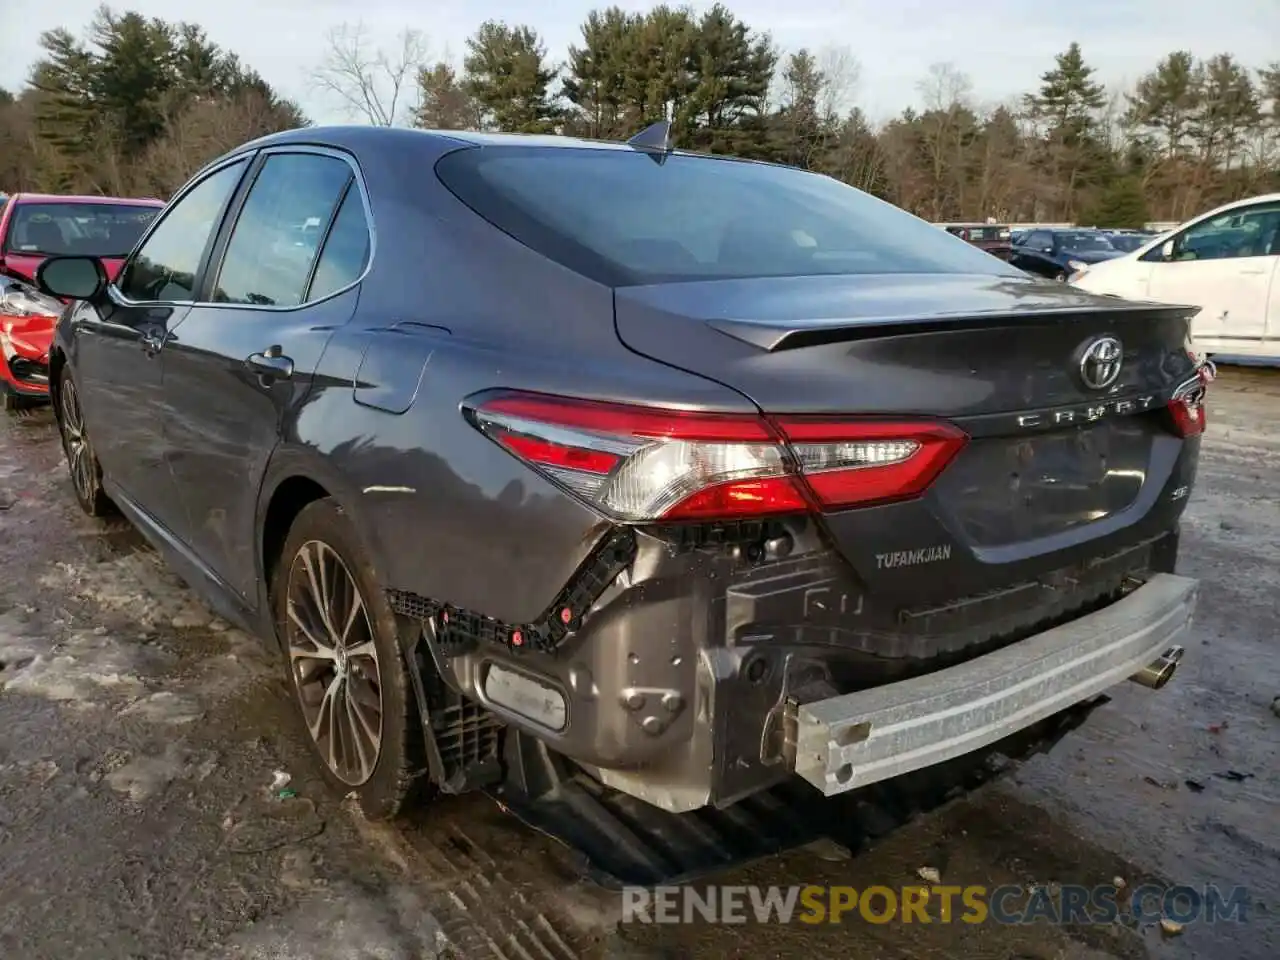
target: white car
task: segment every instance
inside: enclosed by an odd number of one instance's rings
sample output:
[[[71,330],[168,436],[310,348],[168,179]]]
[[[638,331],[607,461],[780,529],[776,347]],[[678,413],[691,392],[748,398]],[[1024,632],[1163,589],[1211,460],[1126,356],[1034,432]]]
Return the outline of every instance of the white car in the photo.
[[[1132,299],[1197,305],[1202,308],[1192,327],[1197,346],[1206,353],[1280,362],[1280,193],[1237,201],[1207,212],[1124,256],[1096,264],[1070,277],[1070,282],[1084,290]]]

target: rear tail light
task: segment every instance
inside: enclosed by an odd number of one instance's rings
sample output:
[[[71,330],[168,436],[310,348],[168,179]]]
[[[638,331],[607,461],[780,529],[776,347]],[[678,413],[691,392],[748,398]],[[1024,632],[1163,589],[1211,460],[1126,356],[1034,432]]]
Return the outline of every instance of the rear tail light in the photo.
[[[1213,370],[1202,366],[1195,376],[1178,387],[1168,405],[1175,430],[1179,436],[1186,438],[1202,434],[1206,425],[1206,415],[1205,400],[1207,385],[1213,378]]]
[[[963,433],[947,425],[912,422],[859,422],[826,418],[789,418],[773,423],[754,415],[707,414],[504,391],[467,410],[472,422],[485,434],[527,464],[613,518],[629,521],[730,518],[805,511],[811,507],[838,508],[912,497],[921,494],[966,441]]]
[[[777,426],[790,443],[808,486],[822,506],[831,508],[913,497],[923,493],[965,444],[967,436],[953,426],[937,423],[821,420],[804,418],[781,420]]]

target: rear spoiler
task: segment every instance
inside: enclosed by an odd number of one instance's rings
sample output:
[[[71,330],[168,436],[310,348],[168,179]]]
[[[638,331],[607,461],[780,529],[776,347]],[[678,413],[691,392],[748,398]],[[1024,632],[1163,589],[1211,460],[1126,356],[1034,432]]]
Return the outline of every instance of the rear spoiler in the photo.
[[[1056,309],[1050,308],[936,316],[923,320],[915,316],[860,317],[848,319],[820,318],[809,321],[795,320],[710,319],[706,323],[719,332],[764,351],[773,352],[839,342],[851,342],[884,337],[936,333],[960,329],[975,330],[1006,327],[1015,324],[1058,324],[1097,318],[1100,310],[1126,320],[1150,320],[1181,316],[1191,320],[1200,310],[1199,306],[1138,303],[1116,298],[1116,303],[1084,310],[1077,306]]]

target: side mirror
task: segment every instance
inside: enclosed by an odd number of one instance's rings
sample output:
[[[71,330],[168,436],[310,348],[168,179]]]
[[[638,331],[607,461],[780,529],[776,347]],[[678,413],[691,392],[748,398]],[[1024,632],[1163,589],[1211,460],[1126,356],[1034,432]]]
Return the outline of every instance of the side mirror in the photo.
[[[36,284],[42,292],[59,298],[77,300],[94,300],[106,290],[109,280],[105,267],[98,258],[85,256],[62,256],[48,258],[40,264],[35,273]]]
[[[1166,261],[1173,260],[1175,246],[1173,240],[1167,240],[1161,247],[1161,258]]]

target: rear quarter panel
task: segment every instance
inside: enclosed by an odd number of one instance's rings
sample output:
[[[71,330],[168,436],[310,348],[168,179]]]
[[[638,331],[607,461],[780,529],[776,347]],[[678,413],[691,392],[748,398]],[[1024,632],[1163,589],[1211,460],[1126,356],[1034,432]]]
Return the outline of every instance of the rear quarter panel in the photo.
[[[614,328],[612,291],[548,261],[481,220],[433,180],[424,182],[420,158],[391,155],[361,162],[371,198],[377,240],[373,266],[362,287],[356,318],[331,339],[311,395],[286,433],[286,448],[319,456],[374,550],[383,585],[474,610],[512,623],[537,619],[608,526],[603,518],[521,464],[466,422],[459,406],[466,396],[494,388],[517,388],[596,398],[748,411],[755,407],[733,390],[637,356],[621,345]]]

